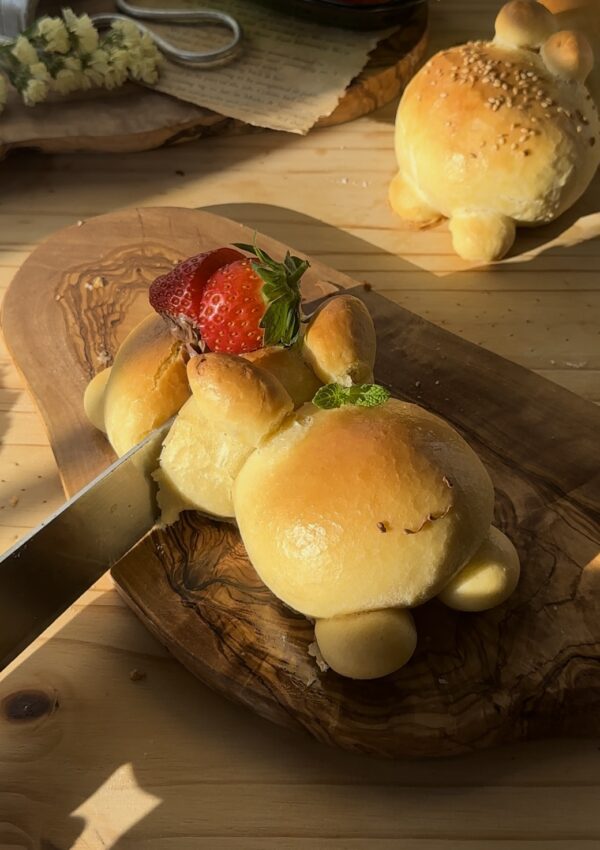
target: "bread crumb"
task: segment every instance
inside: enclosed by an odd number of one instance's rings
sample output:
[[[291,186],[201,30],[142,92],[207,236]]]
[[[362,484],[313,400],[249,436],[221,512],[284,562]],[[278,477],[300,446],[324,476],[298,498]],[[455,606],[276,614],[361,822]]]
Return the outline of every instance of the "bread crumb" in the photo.
[[[377,526],[378,530],[382,533],[387,533],[387,527],[385,522],[380,520],[377,524]]]
[[[315,659],[316,663],[318,667],[321,672],[326,672],[329,670],[329,666],[324,660],[321,654],[320,650],[316,641],[313,641],[308,647],[308,654]]]
[[[371,284],[368,282],[363,282],[362,286],[365,291],[372,291],[372,284]]]
[[[84,225],[85,221],[83,220],[78,220],[77,223],[77,227],[80,227]]]
[[[19,497],[14,495],[9,499],[9,504],[12,508],[16,507],[19,502]]]
[[[129,675],[130,681],[135,682],[142,681],[146,679],[146,672],[136,668],[135,668],[130,671]]]

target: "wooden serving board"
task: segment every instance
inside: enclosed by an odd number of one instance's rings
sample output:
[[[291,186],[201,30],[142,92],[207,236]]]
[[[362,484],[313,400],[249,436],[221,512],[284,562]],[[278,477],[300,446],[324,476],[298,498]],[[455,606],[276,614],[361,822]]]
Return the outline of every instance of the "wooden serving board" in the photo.
[[[522,558],[523,575],[515,595],[502,607],[482,614],[457,614],[434,600],[415,611],[419,646],[410,664],[393,676],[370,683],[353,682],[318,670],[307,650],[314,637],[309,622],[288,610],[263,586],[250,565],[234,526],[188,514],[170,530],[153,532],[112,570],[118,589],[151,631],[197,676],[218,691],[274,721],[350,749],[385,755],[446,755],[539,735],[600,734],[600,459],[599,455],[600,411],[591,404],[513,364],[456,337],[356,285],[351,279],[315,261],[306,277],[306,293],[310,298],[338,287],[351,288],[366,301],[374,317],[380,341],[376,375],[400,397],[416,401],[453,422],[485,461],[496,486],[496,522],[514,541]],[[7,343],[44,417],[67,492],[78,489],[113,458],[104,440],[85,420],[81,400],[86,382],[116,350],[125,333],[147,312],[146,292],[149,281],[179,258],[224,243],[251,239],[250,230],[225,219],[197,211],[161,208],[132,210],[104,216],[57,233],[30,256],[5,295],[3,322]],[[259,243],[278,256],[286,247],[259,235]]]
[[[62,103],[40,104],[33,109],[23,106],[15,92],[11,91],[7,108],[0,123],[0,158],[12,149],[31,148],[49,153],[90,152],[135,152],[209,136],[261,131],[243,122],[145,88],[131,84],[110,92],[99,91],[75,94]],[[419,67],[427,47],[427,7],[419,7],[404,27],[381,42],[372,53],[363,71],[352,81],[334,111],[317,122],[316,127],[335,126],[362,116],[388,103],[399,95]]]

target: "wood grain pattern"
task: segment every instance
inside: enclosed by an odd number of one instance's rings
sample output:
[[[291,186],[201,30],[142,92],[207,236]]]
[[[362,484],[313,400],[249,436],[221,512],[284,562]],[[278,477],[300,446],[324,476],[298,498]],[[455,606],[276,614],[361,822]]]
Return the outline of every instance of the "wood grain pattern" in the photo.
[[[54,103],[38,105],[35,110],[24,107],[16,94],[11,93],[8,109],[2,120],[2,133],[0,137],[0,158],[13,149],[31,148],[48,153],[81,152],[106,152],[119,153],[143,151],[165,145],[174,145],[200,138],[260,131],[246,123],[138,86],[129,85],[112,92],[94,92],[89,95],[78,94],[61,105]],[[371,54],[365,67],[351,83],[332,113],[319,119],[315,127],[330,127],[354,120],[388,103],[398,96],[415,72],[423,58],[427,47],[427,9],[419,6],[403,27],[382,41]]]
[[[592,406],[523,369],[467,343],[360,288],[375,318],[379,339],[378,377],[398,395],[421,403],[452,421],[467,437],[487,463],[497,489],[497,521],[518,546],[525,569],[519,589],[506,606],[479,616],[458,615],[433,601],[416,612],[420,644],[413,662],[393,677],[367,685],[319,673],[307,652],[313,633],[308,621],[289,612],[260,584],[246,558],[234,528],[189,515],[171,531],[154,533],[113,571],[120,588],[144,621],[184,664],[207,683],[280,724],[309,730],[317,738],[354,749],[389,755],[442,755],[540,734],[597,734],[600,703],[600,605],[598,440],[600,413]],[[142,314],[146,281],[179,256],[213,245],[250,237],[244,228],[202,212],[152,209],[115,214],[63,232],[32,255],[7,293],[3,317],[7,341],[42,409],[66,484],[71,487],[108,459],[102,440],[90,443],[91,432],[81,417],[80,394],[88,376],[99,368],[98,350],[113,353],[123,333]],[[352,286],[352,280],[316,262],[307,280],[309,293]],[[43,324],[35,339],[53,338],[55,346],[23,344],[23,328],[31,322],[32,305]],[[264,238],[265,247],[278,253],[283,247]],[[64,269],[67,254],[74,265]]]
[[[39,639],[0,680],[0,701],[24,688],[40,688],[59,696],[60,706],[48,719],[20,725],[0,715],[0,845],[37,850],[96,850],[102,845],[117,850],[535,850],[597,850],[599,842],[600,739],[554,739],[516,744],[442,760],[379,760],[320,745],[306,736],[275,726],[212,692],[173,659],[121,602],[108,573]],[[298,138],[272,132],[207,139],[139,154],[54,156],[18,151],[0,163],[0,297],[29,253],[57,229],[127,206],[157,204],[205,208],[249,225],[385,292],[386,296],[454,333],[556,381],[587,399],[600,401],[600,240],[565,244],[512,269],[455,273],[463,266],[452,252],[447,230],[407,231],[386,206],[386,189],[396,167],[391,142],[394,104],[359,120]],[[5,548],[62,503],[64,496],[42,419],[2,343],[0,349],[0,518],[0,548]],[[431,50],[488,34],[498,0],[446,0],[431,4]],[[557,231],[522,231],[518,252],[546,243]],[[600,184],[598,180],[577,214],[589,217],[596,211]],[[144,681],[133,683],[128,676],[134,667],[147,673]]]

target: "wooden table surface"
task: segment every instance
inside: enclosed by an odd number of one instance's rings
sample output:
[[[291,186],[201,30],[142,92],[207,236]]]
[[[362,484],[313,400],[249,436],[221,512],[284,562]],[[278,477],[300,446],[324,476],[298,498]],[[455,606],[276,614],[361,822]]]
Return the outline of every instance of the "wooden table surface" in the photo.
[[[343,850],[517,850],[589,850],[600,847],[600,740],[540,742],[443,762],[381,762],[338,752],[271,726],[209,692],[174,662],[120,602],[107,575],[47,631],[0,679],[0,848],[54,850],[119,847],[154,850]],[[4,292],[18,266],[45,236],[78,220],[131,205],[171,205],[207,208],[244,222],[360,278],[408,308],[563,385],[594,402],[600,401],[600,244],[597,239],[577,243],[583,232],[598,232],[598,181],[574,214],[552,229],[520,236],[518,251],[539,250],[537,255],[490,272],[460,272],[461,264],[452,254],[446,227],[418,233],[400,225],[387,207],[386,186],[394,171],[392,140],[393,107],[348,125],[319,131],[304,138],[271,133],[207,140],[181,147],[128,156],[41,156],[34,153],[11,155],[0,167],[0,286]],[[5,351],[0,355],[0,548],[8,547],[63,501],[63,493],[41,421]],[[433,1],[432,10],[433,47],[488,33],[496,3],[459,0]],[[546,244],[567,228],[563,248]]]

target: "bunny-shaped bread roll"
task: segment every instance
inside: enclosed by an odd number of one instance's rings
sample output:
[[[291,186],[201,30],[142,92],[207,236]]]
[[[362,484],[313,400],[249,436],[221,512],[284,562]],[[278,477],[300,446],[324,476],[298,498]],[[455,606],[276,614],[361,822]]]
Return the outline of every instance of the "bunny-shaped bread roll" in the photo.
[[[358,680],[391,674],[409,660],[418,641],[410,609],[435,596],[457,610],[478,611],[502,603],[515,588],[519,574],[519,557],[509,540],[492,525],[494,494],[491,480],[477,455],[450,425],[417,405],[390,398],[380,387],[378,399],[365,403],[363,382],[372,380],[375,353],[375,329],[363,302],[346,294],[327,301],[313,317],[293,349],[273,348],[243,356],[220,353],[197,354],[186,365],[191,396],[185,401],[165,441],[156,476],[163,522],[172,523],[185,508],[236,521],[250,559],[262,581],[287,605],[315,621],[315,638],[322,658],[335,672]],[[135,361],[148,363],[165,344],[157,346],[151,323],[135,333],[127,345],[130,374],[136,374]],[[159,395],[148,394],[145,414],[125,418],[126,436],[117,441],[124,446],[142,421],[146,424],[169,407]],[[120,351],[106,386],[106,394],[127,371]],[[88,390],[88,408],[97,420],[102,387]],[[114,440],[116,401],[107,396],[104,405]],[[343,402],[323,405],[321,397],[333,388]],[[312,397],[320,379],[336,381]],[[186,397],[177,370],[177,400]],[[134,390],[125,383],[121,390],[130,401]],[[140,355],[150,340],[147,358]]]
[[[409,83],[399,104],[394,137],[399,171],[389,187],[390,205],[399,216],[424,226],[448,217],[455,252],[467,260],[489,262],[503,257],[513,244],[516,225],[533,226],[550,222],[574,204],[592,180],[600,160],[600,124],[596,107],[584,83],[594,61],[585,35],[571,31],[557,32],[557,20],[549,10],[533,0],[511,0],[498,13],[495,40],[471,42],[437,53]]]

